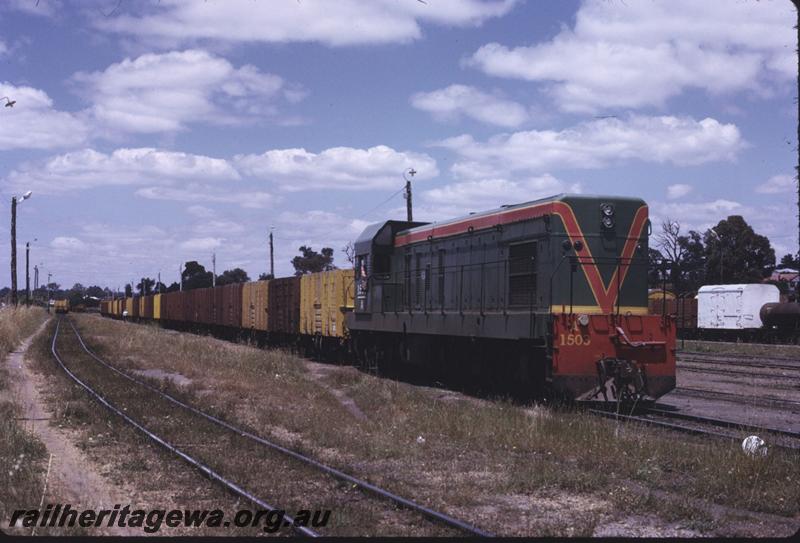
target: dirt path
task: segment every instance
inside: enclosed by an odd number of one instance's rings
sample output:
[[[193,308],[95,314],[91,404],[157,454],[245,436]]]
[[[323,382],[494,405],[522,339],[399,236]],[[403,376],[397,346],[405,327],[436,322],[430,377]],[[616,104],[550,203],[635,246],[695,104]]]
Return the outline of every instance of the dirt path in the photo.
[[[25,354],[34,337],[44,330],[46,322],[7,357],[6,363],[10,379],[10,386],[13,399],[20,406],[26,425],[44,444],[52,457],[44,504],[53,503],[71,504],[73,508],[111,509],[116,504],[129,504],[132,493],[123,486],[113,484],[103,476],[85,454],[70,441],[68,432],[51,425],[52,412],[47,409],[40,392],[46,386],[44,377],[34,372],[26,363]],[[141,535],[141,531],[115,527],[98,529],[92,532],[97,535]]]
[[[325,380],[326,377],[337,370],[337,366],[332,366],[328,364],[312,362],[307,360],[305,362],[310,374],[315,381],[333,394],[345,409],[354,417],[360,421],[364,421],[369,420],[367,416],[354,401],[343,391],[333,386]]]

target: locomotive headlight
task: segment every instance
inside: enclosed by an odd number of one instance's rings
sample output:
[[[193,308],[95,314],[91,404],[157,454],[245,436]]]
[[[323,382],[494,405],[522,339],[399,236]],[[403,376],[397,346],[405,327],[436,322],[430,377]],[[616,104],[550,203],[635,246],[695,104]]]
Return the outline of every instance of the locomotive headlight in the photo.
[[[614,227],[614,221],[612,217],[608,216],[603,216],[601,220],[602,224],[605,228],[610,229]]]
[[[577,317],[577,320],[578,324],[585,327],[589,324],[589,316],[586,314],[582,314]]]
[[[601,204],[601,211],[604,217],[612,217],[614,214],[614,208],[612,204],[604,203],[605,204]]]

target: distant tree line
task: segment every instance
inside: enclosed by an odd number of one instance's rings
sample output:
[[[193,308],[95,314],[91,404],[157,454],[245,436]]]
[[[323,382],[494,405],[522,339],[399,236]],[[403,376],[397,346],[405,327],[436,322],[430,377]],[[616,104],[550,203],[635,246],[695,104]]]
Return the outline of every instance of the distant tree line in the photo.
[[[649,250],[648,282],[652,288],[660,288],[666,278],[667,288],[677,293],[692,292],[707,284],[762,283],[776,268],[775,252],[766,236],[757,234],[742,216],[731,215],[703,233],[693,230],[684,233],[679,222],[668,218],[662,223],[660,231],[654,238],[655,242]],[[781,260],[781,266],[795,267],[798,261],[791,255],[785,255]],[[789,287],[785,285],[778,285],[784,293]]]
[[[168,286],[151,278],[142,278],[137,285],[125,284],[125,296],[140,295],[150,295],[158,292],[163,293],[181,290],[191,290],[199,288],[208,288],[212,286],[214,277],[213,272],[207,270],[203,265],[196,261],[188,261],[184,265],[181,275],[182,284],[175,282]],[[291,260],[296,276],[312,273],[337,269],[333,262],[334,258],[333,249],[329,247],[323,247],[319,253],[308,246],[303,245],[298,249],[300,253]],[[219,286],[236,283],[242,283],[251,281],[246,271],[241,268],[236,267],[216,276],[216,285]],[[269,280],[273,278],[269,273],[261,273],[257,280]]]

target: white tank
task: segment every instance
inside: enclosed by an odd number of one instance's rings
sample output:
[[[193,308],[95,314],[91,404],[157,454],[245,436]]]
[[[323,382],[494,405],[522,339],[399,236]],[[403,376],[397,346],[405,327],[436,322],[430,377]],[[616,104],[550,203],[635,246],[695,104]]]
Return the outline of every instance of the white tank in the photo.
[[[760,309],[766,303],[780,302],[780,291],[775,285],[767,284],[738,284],[736,285],[707,285],[700,288],[696,297],[698,302],[697,307],[698,314],[697,321],[698,328],[715,329],[746,329],[761,328]]]

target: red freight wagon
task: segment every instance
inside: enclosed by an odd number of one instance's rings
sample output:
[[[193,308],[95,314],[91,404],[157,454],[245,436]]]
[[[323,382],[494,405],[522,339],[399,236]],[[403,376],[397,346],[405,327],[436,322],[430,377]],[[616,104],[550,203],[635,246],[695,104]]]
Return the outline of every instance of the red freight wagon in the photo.
[[[268,287],[268,325],[270,333],[299,334],[300,306],[300,277],[291,277],[271,280]]]

